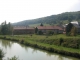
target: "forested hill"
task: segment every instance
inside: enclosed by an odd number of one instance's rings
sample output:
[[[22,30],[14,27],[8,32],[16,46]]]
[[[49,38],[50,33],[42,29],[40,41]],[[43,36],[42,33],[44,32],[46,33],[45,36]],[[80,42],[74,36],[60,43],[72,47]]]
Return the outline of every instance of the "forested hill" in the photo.
[[[28,24],[28,26],[33,24],[37,24],[40,23],[53,25],[56,24],[64,24],[74,20],[80,21],[80,11],[76,12],[66,12],[61,14],[55,15],[53,15],[49,16],[36,19],[28,20],[20,21],[22,22],[13,23],[13,25],[18,26],[27,26]]]

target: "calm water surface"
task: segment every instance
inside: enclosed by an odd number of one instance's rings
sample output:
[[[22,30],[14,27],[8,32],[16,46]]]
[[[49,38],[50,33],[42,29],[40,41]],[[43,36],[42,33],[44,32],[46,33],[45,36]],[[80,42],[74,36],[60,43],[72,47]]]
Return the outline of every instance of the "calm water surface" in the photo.
[[[4,53],[5,51],[5,58],[4,56],[3,60],[5,59],[6,60],[9,56],[9,58],[15,56],[16,56],[20,59],[18,60],[79,60],[79,59],[67,56],[65,56],[53,53],[48,52],[41,50],[30,47],[26,46],[13,42],[5,40],[0,40],[0,48],[3,49]]]

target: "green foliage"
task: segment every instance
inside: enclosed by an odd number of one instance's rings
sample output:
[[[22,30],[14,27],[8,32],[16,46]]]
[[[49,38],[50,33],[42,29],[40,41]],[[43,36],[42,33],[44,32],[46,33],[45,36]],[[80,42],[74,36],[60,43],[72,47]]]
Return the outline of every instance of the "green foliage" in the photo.
[[[43,35],[43,32],[42,31],[38,31],[39,36],[40,35]]]
[[[71,36],[76,36],[77,34],[77,29],[74,25],[71,30]]]
[[[10,22],[7,24],[8,28],[8,34],[11,35],[13,31],[13,28]]]
[[[3,58],[5,54],[1,48],[0,50],[0,59],[2,59]]]
[[[67,36],[63,34],[58,34],[56,38],[56,35],[52,35],[47,38],[46,39],[46,35],[35,35],[35,33],[32,37],[32,39],[30,35],[16,35],[12,36],[6,35],[6,39],[8,40],[8,39],[12,41],[14,41],[21,42],[19,41],[23,38],[24,39],[24,43],[22,44],[29,46],[30,46],[41,49],[46,50],[52,52],[60,53],[61,54],[73,56],[74,53],[74,57],[79,57],[80,55],[80,35],[76,36],[77,37],[71,36]],[[0,35],[0,38],[3,39],[4,39],[4,36],[2,35]]]
[[[73,27],[73,24],[69,23],[66,28],[66,35],[70,35],[72,27]]]
[[[67,47],[69,45],[67,44],[69,43],[65,42],[61,44],[63,45],[61,46]]]
[[[77,34],[77,29],[74,25],[73,27],[73,24],[69,23],[66,28],[66,35],[71,36],[76,36]]]
[[[37,34],[38,30],[37,26],[35,29],[35,33]]]
[[[53,35],[55,33],[52,31],[48,31],[47,30],[46,35]]]
[[[63,42],[63,38],[60,38],[60,46]]]
[[[12,33],[13,28],[10,23],[6,24],[6,21],[2,23],[0,29],[1,34],[4,35],[11,35]]]

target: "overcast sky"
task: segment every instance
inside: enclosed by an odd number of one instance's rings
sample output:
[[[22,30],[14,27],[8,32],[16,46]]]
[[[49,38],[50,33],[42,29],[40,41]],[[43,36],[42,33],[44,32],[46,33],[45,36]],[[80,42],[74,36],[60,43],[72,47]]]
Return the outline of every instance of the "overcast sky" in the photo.
[[[6,20],[7,22],[11,22],[11,23],[20,21],[25,20],[38,18],[52,15],[57,14],[59,14],[64,12],[79,11],[80,11],[80,0],[0,0],[0,24],[4,21]]]

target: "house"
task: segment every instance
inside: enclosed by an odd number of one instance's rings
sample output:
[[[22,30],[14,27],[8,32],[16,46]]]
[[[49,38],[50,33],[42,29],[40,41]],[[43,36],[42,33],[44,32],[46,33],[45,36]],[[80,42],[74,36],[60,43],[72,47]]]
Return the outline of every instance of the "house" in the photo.
[[[35,29],[32,27],[21,26],[17,26],[13,28],[13,33],[14,35],[27,34],[31,34],[35,33]]]
[[[57,26],[38,26],[37,29],[38,27],[38,31],[42,31],[43,33],[47,33],[47,31],[51,31],[55,33],[63,33],[63,29],[61,27]]]
[[[29,34],[34,34],[35,32],[35,28],[31,27],[21,26],[15,26],[13,29],[13,34],[16,35]],[[38,26],[37,29],[38,27],[38,31],[42,31],[44,33],[48,32],[46,31],[51,31],[55,33],[63,33],[63,29],[61,27],[57,26]]]

